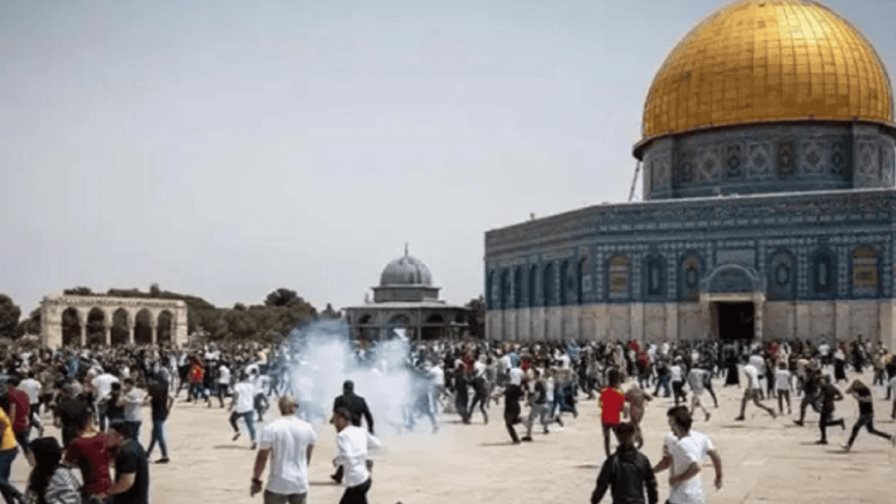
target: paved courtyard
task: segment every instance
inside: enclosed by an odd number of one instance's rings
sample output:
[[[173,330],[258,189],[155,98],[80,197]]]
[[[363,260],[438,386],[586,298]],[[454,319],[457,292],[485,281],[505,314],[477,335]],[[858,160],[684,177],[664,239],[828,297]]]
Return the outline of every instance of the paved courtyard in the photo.
[[[425,424],[417,434],[393,436],[383,424],[378,428],[388,448],[377,456],[370,499],[372,503],[437,504],[518,502],[587,503],[603,456],[597,401],[579,402],[581,413],[577,419],[568,418],[566,429],[546,435],[536,434],[534,443],[511,446],[501,420],[502,407],[491,406],[492,422],[484,426],[477,414],[473,425],[464,426],[447,417],[438,435],[429,434]],[[830,429],[830,445],[823,447],[812,444],[818,438],[816,414],[810,411],[807,427],[796,427],[787,416],[774,420],[755,408],[748,406],[746,423],[733,422],[739,406],[740,390],[718,386],[720,406],[708,424],[697,420],[695,428],[710,435],[723,457],[725,486],[719,491],[712,489],[712,468],[708,460],[701,474],[709,501],[715,503],[896,503],[892,488],[895,452],[885,440],[861,433],[852,453],[846,454],[838,446],[846,440],[849,430]],[[150,466],[153,503],[261,503],[261,497],[249,498],[248,490],[254,456],[246,439],[232,444],[225,410],[177,403],[168,428],[173,462],[167,466]],[[342,490],[329,481],[334,453],[334,430],[324,424],[312,459],[310,503],[337,503]],[[645,419],[645,454],[655,463],[660,452],[662,435],[666,432],[665,409],[672,403],[662,398],[651,403]],[[884,401],[881,390],[875,388],[878,428],[888,432],[896,431],[896,425],[889,418],[890,404]],[[846,416],[848,427],[858,414],[854,399],[848,398],[838,405],[838,414]],[[16,458],[12,483],[23,488],[28,469],[22,457]],[[668,495],[665,474],[660,479],[661,503]],[[143,428],[144,446],[149,430]]]

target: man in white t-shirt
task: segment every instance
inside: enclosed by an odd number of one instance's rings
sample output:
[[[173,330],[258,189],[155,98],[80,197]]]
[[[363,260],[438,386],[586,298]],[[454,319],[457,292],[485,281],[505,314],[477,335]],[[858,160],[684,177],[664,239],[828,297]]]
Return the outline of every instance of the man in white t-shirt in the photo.
[[[520,386],[525,376],[525,372],[519,367],[513,367],[509,372],[509,381],[511,385],[515,385]]]
[[[791,384],[791,372],[788,370],[786,361],[782,360],[778,365],[778,369],[776,370],[774,375],[775,385],[775,390],[778,401],[779,414],[784,414],[783,405],[785,401],[787,405],[787,415],[791,414],[791,404],[790,391],[792,387]]]
[[[226,362],[222,362],[218,368],[218,376],[216,381],[217,389],[217,394],[219,401],[220,407],[224,408],[224,397],[228,395],[231,381],[231,371]]]
[[[744,414],[747,403],[752,400],[755,405],[767,412],[773,419],[777,417],[774,410],[760,403],[759,399],[761,387],[759,379],[759,374],[757,370],[753,365],[748,363],[742,368],[747,378],[747,385],[744,390],[744,393],[741,404],[740,415],[734,420],[742,422],[745,418]]]
[[[34,370],[28,372],[27,377],[21,381],[18,387],[21,390],[28,396],[30,407],[30,426],[38,429],[42,438],[44,429],[40,420],[40,396],[42,388],[42,384],[36,380]]]
[[[428,368],[428,372],[431,382],[429,405],[433,414],[438,415],[441,408],[441,398],[445,392],[445,374],[440,364],[436,363]]]
[[[272,422],[263,428],[259,436],[259,450],[256,458],[250,492],[253,496],[262,490],[261,477],[269,458],[271,462],[267,484],[264,493],[264,504],[305,504],[309,486],[307,469],[317,437],[311,425],[296,416],[297,402],[292,396],[281,396],[278,403],[282,417]]]
[[[249,376],[244,372],[240,376],[240,380],[234,387],[231,404],[229,409],[232,410],[229,421],[234,431],[233,441],[236,441],[240,436],[240,432],[237,423],[238,419],[242,417],[245,422],[250,435],[253,449],[257,448],[254,417],[254,404],[255,388],[249,380]]]
[[[696,366],[688,372],[687,381],[692,393],[691,400],[690,414],[693,415],[696,408],[700,408],[704,412],[705,421],[709,421],[711,416],[710,412],[702,405],[702,399],[705,389],[705,383],[711,374],[708,371]]]
[[[692,419],[685,406],[668,409],[667,418],[671,431],[664,440],[663,455],[660,461],[654,468],[655,474],[670,468],[670,476],[669,480],[670,492],[668,504],[704,504],[704,495],[701,480],[699,475],[703,460],[708,456],[712,459],[715,474],[714,485],[719,490],[722,485],[722,471],[721,458],[707,435],[691,430]]]
[[[670,375],[670,382],[672,386],[674,397],[674,404],[679,406],[679,399],[683,402],[686,401],[686,395],[683,389],[684,381],[684,374],[681,357],[676,357],[673,362],[673,365],[669,367]]]
[[[96,392],[95,397],[98,407],[98,414],[100,422],[100,430],[105,430],[106,422],[106,406],[104,400],[111,392],[113,382],[114,383],[119,383],[119,379],[114,375],[107,372],[103,372],[94,378],[91,383]]]
[[[767,377],[765,359],[755,350],[748,359],[748,363],[752,365],[757,370],[758,376],[758,380],[760,385],[759,389],[759,399],[765,399],[764,394],[765,387],[762,386],[766,383],[766,379]]]

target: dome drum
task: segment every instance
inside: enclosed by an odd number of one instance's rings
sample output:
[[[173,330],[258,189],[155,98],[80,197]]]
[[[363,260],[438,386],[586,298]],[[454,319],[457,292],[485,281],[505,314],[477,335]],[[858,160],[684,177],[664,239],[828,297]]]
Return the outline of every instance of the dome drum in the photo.
[[[741,126],[664,137],[651,142],[643,152],[643,199],[658,199],[783,192],[819,191],[892,186],[896,175],[896,141],[883,126],[857,123],[818,122],[813,123]]]

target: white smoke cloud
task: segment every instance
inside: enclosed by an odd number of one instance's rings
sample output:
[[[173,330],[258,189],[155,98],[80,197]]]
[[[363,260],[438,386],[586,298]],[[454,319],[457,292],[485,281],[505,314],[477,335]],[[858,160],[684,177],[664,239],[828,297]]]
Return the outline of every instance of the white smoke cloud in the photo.
[[[352,380],[355,385],[355,393],[365,399],[373,415],[377,435],[382,436],[398,432],[403,424],[407,409],[412,405],[415,380],[423,379],[409,368],[410,346],[408,340],[399,334],[394,338],[381,342],[372,348],[360,349],[351,340],[348,324],[341,320],[316,321],[292,331],[286,345],[293,357],[287,361],[287,377],[292,393],[300,402],[300,414],[313,423],[326,421],[330,418],[334,398],[342,393],[342,385],[345,380]]]

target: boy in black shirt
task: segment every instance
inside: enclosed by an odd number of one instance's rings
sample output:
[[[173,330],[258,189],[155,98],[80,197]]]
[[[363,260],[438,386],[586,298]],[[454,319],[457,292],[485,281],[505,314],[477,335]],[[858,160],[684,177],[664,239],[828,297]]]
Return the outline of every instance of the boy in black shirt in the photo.
[[[151,408],[152,426],[151,440],[147,452],[147,458],[151,454],[156,444],[160,446],[162,457],[155,462],[159,464],[165,464],[170,461],[168,454],[167,445],[165,437],[164,426],[174,401],[170,396],[168,390],[168,384],[162,376],[157,376],[150,382],[147,399],[150,401]]]
[[[839,390],[832,384],[830,375],[823,375],[819,392],[822,403],[819,422],[819,427],[822,438],[815,444],[826,445],[827,443],[826,428],[830,426],[839,425],[841,429],[845,429],[844,419],[833,420],[833,416],[835,408],[834,402],[844,399]]]
[[[149,474],[147,459],[144,449],[137,440],[133,438],[134,432],[132,424],[122,421],[110,422],[110,439],[113,445],[120,445],[115,460],[115,480],[109,491],[112,496],[111,504],[148,504]]]
[[[874,414],[873,407],[873,403],[871,390],[861,381],[857,379],[847,388],[846,393],[853,395],[858,402],[859,410],[859,416],[853,428],[848,443],[843,446],[846,451],[850,451],[860,429],[865,426],[869,433],[885,438],[892,443],[896,442],[896,437],[889,434],[878,431],[874,428],[873,419]]]
[[[105,404],[106,413],[106,417],[109,422],[120,420],[124,420],[124,407],[121,398],[121,384],[117,382],[111,384],[111,390],[108,396],[102,400]]]
[[[607,490],[611,489],[612,500],[613,504],[656,504],[658,500],[657,482],[649,459],[635,448],[633,441],[636,429],[632,423],[620,423],[614,431],[619,444],[616,451],[605,460],[598,477],[596,486],[591,498],[591,504],[598,504],[604,496]]]

